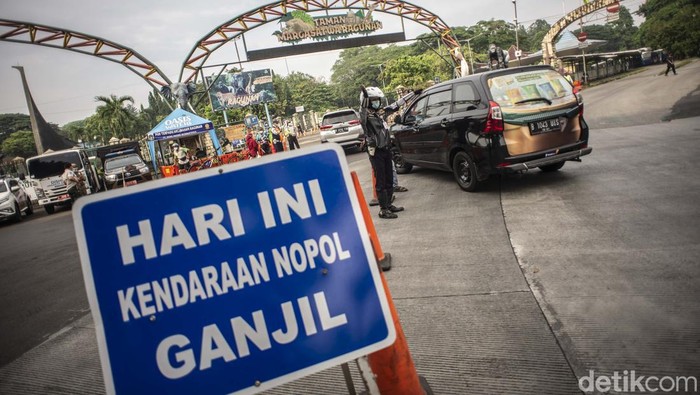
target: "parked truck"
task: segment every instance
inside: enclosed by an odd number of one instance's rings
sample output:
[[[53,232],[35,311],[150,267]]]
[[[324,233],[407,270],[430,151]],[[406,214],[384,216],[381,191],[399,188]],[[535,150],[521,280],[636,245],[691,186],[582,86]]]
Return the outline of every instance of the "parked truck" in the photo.
[[[30,180],[34,188],[39,205],[43,207],[48,214],[52,214],[57,206],[71,206],[73,201],[61,176],[67,163],[74,164],[78,167],[77,171],[85,180],[85,193],[90,194],[101,190],[96,170],[91,163],[85,150],[77,148],[57,151],[49,151],[41,155],[28,158],[26,162]]]

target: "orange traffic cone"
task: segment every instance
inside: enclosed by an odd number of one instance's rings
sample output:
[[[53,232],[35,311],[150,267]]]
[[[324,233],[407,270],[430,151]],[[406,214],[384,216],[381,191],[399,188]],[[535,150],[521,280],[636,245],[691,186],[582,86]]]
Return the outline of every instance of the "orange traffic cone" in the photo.
[[[418,375],[414,365],[400,321],[384,275],[380,272],[383,287],[387,296],[387,301],[390,309],[396,332],[396,340],[391,346],[368,355],[367,358],[378,388],[381,395],[432,395],[432,391],[426,380]],[[374,226],[356,172],[351,172],[352,179],[375,254],[378,260],[385,259],[390,254],[385,254],[382,249]]]
[[[372,180],[372,185],[373,199],[369,202],[369,206],[375,206],[379,205],[379,204],[376,191],[376,179],[374,171],[374,169],[373,168],[371,172]]]
[[[390,270],[391,266],[391,255],[388,253],[384,253],[381,247],[365,198],[361,188],[357,174],[353,171],[351,175],[356,192],[367,228],[368,232],[376,257],[381,269],[384,271]]]

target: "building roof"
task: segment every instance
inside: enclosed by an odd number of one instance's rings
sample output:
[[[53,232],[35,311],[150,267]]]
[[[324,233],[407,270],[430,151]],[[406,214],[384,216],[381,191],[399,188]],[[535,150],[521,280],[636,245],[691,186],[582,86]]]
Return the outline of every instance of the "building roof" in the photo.
[[[582,49],[578,47],[580,43],[576,35],[569,31],[564,31],[554,45],[557,58],[569,55],[576,55],[580,54]],[[542,59],[542,49],[525,57],[520,59],[520,64],[523,65],[538,64]],[[602,40],[587,39],[588,46],[584,48],[587,52],[604,45],[608,41]],[[511,59],[509,62],[509,66],[517,66],[517,59]]]

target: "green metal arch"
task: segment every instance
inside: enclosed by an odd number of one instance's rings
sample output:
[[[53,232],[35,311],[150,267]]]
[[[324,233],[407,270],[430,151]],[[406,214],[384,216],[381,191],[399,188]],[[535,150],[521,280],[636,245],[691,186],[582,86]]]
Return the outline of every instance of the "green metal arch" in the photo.
[[[182,66],[179,78],[181,82],[197,81],[197,75],[212,53],[224,45],[247,31],[277,20],[293,10],[300,10],[308,12],[336,9],[366,9],[373,6],[375,11],[398,16],[408,19],[427,27],[437,34],[448,49],[455,65],[456,74],[460,73],[461,48],[453,32],[438,16],[416,5],[404,1],[396,0],[286,0],[268,4],[240,15],[218,26],[197,42],[188,55]]]
[[[156,66],[131,48],[126,47],[112,41],[69,30],[26,22],[0,19],[0,40],[19,43],[37,45],[68,50],[96,57],[120,64],[140,76],[154,89],[172,84],[167,76]]]

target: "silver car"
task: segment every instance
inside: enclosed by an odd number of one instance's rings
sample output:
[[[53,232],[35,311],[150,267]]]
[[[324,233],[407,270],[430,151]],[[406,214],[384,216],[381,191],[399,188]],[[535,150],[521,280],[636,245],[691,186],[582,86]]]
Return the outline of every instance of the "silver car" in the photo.
[[[32,215],[33,211],[32,203],[30,197],[16,179],[12,178],[0,178],[0,220],[7,220],[9,219],[17,222],[22,220],[22,212],[24,212],[28,215]]]
[[[322,143],[333,142],[341,145],[344,149],[353,148],[360,148],[364,135],[360,120],[359,113],[352,109],[343,109],[324,114],[321,123],[320,139]]]

